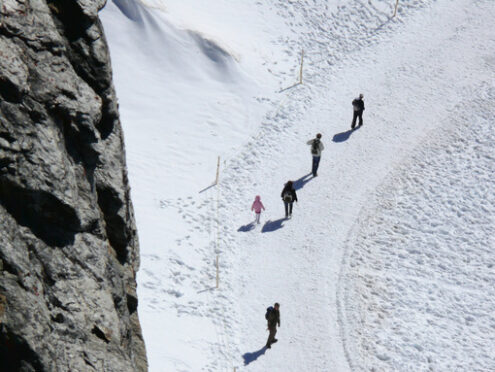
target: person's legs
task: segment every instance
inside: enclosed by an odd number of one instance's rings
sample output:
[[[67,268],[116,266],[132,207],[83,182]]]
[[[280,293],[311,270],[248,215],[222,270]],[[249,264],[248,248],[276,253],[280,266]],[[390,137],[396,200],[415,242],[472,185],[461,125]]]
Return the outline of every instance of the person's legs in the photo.
[[[272,343],[274,342],[276,333],[277,332],[276,327],[274,327],[269,329],[269,334],[266,345],[267,348],[270,348]]]
[[[285,212],[285,217],[287,218],[289,213],[288,212],[288,204],[290,203],[284,202]]]
[[[354,128],[356,124],[356,120],[358,116],[358,112],[356,111],[354,111],[353,114],[353,118],[351,126],[351,129],[355,129]]]
[[[293,202],[290,202],[289,205],[289,216],[293,215],[292,214]]]
[[[363,112],[360,112],[358,116],[359,118],[359,126],[362,126],[363,125],[363,121],[362,116]]]
[[[319,164],[321,157],[319,156],[313,156],[313,162],[312,173],[315,178],[317,176],[317,172],[319,165]]]
[[[260,213],[256,213],[255,216],[256,214],[256,223],[259,224],[260,222]]]

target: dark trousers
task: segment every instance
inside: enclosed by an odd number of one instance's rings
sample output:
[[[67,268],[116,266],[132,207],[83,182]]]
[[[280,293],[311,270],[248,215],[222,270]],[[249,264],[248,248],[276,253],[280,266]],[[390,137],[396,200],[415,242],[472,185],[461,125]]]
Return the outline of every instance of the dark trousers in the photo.
[[[359,126],[363,125],[363,121],[362,117],[363,111],[354,111],[353,119],[351,127],[353,130],[356,124],[356,119],[359,118]]]
[[[320,163],[321,156],[313,156],[312,167],[312,173],[315,178],[317,176],[317,172],[319,165],[319,161]]]
[[[277,332],[276,326],[272,328],[269,328],[269,334],[266,345],[267,347],[272,345],[271,344],[274,342],[275,338],[275,336]]]
[[[285,216],[287,217],[292,214],[293,202],[285,202],[284,200],[285,212]]]

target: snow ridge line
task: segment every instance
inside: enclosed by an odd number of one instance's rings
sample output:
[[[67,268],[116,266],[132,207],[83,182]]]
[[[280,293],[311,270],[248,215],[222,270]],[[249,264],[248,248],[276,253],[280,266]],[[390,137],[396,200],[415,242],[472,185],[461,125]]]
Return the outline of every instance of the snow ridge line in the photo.
[[[434,130],[435,134],[421,144],[405,159],[390,171],[383,181],[376,189],[374,193],[361,209],[358,218],[350,229],[345,243],[339,278],[337,302],[338,310],[338,321],[345,354],[351,370],[369,370],[369,366],[364,365],[364,358],[357,347],[360,341],[350,335],[347,325],[355,323],[356,329],[366,325],[348,321],[348,314],[357,315],[361,313],[355,304],[359,304],[359,300],[352,301],[349,296],[351,292],[349,277],[352,270],[362,273],[367,271],[360,270],[359,264],[351,260],[351,255],[363,248],[358,245],[360,238],[360,231],[367,232],[372,224],[373,218],[386,208],[394,210],[398,205],[397,194],[397,180],[410,172],[423,159],[427,166],[433,166],[429,159],[436,159],[439,152],[450,152],[444,149],[459,140],[461,131],[466,131],[465,126],[469,119],[464,113],[469,111],[470,107],[491,107],[495,94],[495,87],[491,82],[483,85],[481,89],[482,93],[476,98],[471,101],[458,104],[443,125]],[[475,294],[482,294],[482,291],[469,288],[452,287],[448,284],[441,287],[465,291]],[[376,357],[384,362],[389,361],[389,356],[380,354]],[[423,280],[423,284],[434,284],[429,280]],[[432,363],[433,359],[429,355],[427,363]],[[383,364],[377,368],[387,370]],[[421,282],[422,278],[418,277],[416,280]],[[421,347],[417,346],[418,350],[422,351]],[[448,369],[453,366],[443,366]],[[427,158],[423,155],[428,152]],[[490,114],[485,114],[487,118]],[[369,353],[365,356],[369,358]],[[360,364],[357,360],[361,360]]]

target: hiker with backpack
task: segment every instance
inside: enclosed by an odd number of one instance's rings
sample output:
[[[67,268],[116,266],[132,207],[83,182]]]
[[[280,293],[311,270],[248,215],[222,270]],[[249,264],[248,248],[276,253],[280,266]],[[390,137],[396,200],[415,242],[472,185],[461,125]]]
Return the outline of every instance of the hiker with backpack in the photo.
[[[353,116],[353,120],[351,125],[351,129],[354,129],[356,124],[356,119],[359,118],[359,127],[363,126],[363,122],[362,115],[364,110],[365,110],[363,98],[364,98],[363,94],[361,93],[358,98],[355,98],[352,102],[354,112]]]
[[[266,345],[266,348],[270,349],[272,344],[278,341],[275,337],[277,330],[277,324],[280,328],[280,313],[279,309],[280,307],[279,303],[275,303],[273,307],[268,307],[265,316],[266,321],[267,319],[267,329],[269,330],[269,334]]]
[[[317,177],[317,171],[318,169],[322,151],[324,150],[324,146],[321,140],[322,135],[319,132],[314,139],[308,141],[307,144],[312,146],[311,147],[311,152],[313,161],[312,162],[312,173],[313,177]]]
[[[297,202],[298,201],[296,193],[292,181],[288,181],[285,185],[283,191],[282,189],[281,197],[284,203],[285,209],[285,216],[286,218],[290,218],[292,214],[293,202]]]
[[[258,225],[260,222],[260,216],[262,208],[264,210],[266,209],[261,201],[259,194],[255,198],[255,200],[252,205],[251,210],[255,212],[255,220]]]

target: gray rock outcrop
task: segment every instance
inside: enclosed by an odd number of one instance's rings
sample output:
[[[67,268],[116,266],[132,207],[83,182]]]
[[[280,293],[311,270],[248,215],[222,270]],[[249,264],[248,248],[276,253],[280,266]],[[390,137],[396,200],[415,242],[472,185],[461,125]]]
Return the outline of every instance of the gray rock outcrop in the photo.
[[[98,12],[104,6],[105,0],[0,0],[0,39],[0,370],[8,371],[147,371],[147,364],[144,345],[137,313],[136,274],[139,264],[138,242],[127,177],[122,129],[120,125],[108,50]]]

